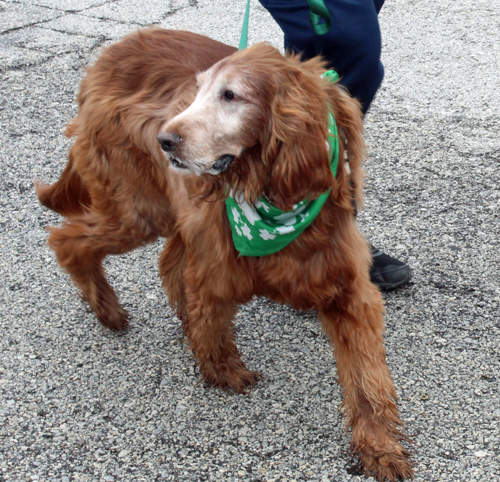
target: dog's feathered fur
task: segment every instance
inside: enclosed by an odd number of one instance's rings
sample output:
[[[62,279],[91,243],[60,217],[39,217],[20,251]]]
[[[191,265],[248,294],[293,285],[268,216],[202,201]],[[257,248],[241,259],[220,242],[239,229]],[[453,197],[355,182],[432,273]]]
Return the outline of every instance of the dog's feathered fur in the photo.
[[[133,34],[106,49],[81,83],[79,113],[67,129],[67,135],[76,137],[61,178],[52,186],[37,184],[37,194],[42,203],[67,218],[62,227],[51,229],[49,241],[60,263],[82,290],[101,323],[113,329],[125,329],[128,317],[105,278],[102,261],[106,255],[124,253],[162,236],[168,239],[160,260],[160,273],[171,304],[181,318],[190,347],[196,357],[202,376],[209,384],[242,392],[254,384],[260,375],[245,368],[233,339],[232,321],[238,306],[255,296],[264,296],[301,310],[318,310],[324,330],[333,342],[347,422],[352,427],[352,447],[360,456],[364,469],[382,481],[413,476],[405,450],[399,445],[403,435],[395,401],[396,393],[385,361],[382,295],[369,280],[370,249],[356,227],[352,205],[353,194],[359,205],[361,201],[362,120],[358,104],[340,86],[320,78],[326,67],[319,58],[300,63],[297,57],[284,57],[270,45],[260,44],[243,51],[192,33],[151,29]],[[229,189],[242,192],[250,203],[262,195],[282,210],[305,198],[313,199],[330,188],[333,190],[315,222],[283,251],[265,257],[237,257],[223,202]],[[216,152],[220,145],[237,145],[239,150],[230,168],[218,175],[187,176],[171,167],[155,138],[160,132],[175,131],[192,151],[200,148]],[[227,109],[238,120],[216,129],[201,118],[182,114],[197,96],[197,73],[210,69],[198,78],[209,92],[226,84],[236,83],[245,93],[239,104],[216,106],[221,93],[215,92],[214,108]],[[327,137],[327,113],[330,105],[345,143],[340,142],[340,166],[335,179],[330,171],[325,141]],[[207,146],[196,146],[189,132],[207,139]],[[348,145],[351,175],[344,168],[345,150]]]

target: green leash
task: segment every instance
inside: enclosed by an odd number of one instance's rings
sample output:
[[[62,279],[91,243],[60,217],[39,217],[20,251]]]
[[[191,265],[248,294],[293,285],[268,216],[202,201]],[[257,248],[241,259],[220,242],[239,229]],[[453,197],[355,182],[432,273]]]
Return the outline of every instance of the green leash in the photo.
[[[250,205],[242,195],[235,197],[232,192],[226,200],[226,208],[234,245],[240,256],[250,256],[255,257],[268,255],[278,252],[289,244],[301,234],[315,219],[329,196],[331,189],[312,201],[302,201],[296,204],[291,211],[284,212],[269,203],[263,198],[258,199],[254,205]],[[327,148],[330,158],[330,166],[335,178],[338,167],[339,153],[339,141],[337,127],[331,108],[328,117],[328,131]],[[239,45],[240,50],[246,49],[248,42],[249,10],[250,0],[248,0]],[[338,81],[338,75],[335,71],[331,70],[326,72],[321,76],[333,82]],[[325,5],[322,1],[309,0],[313,2]],[[324,27],[325,23],[317,26]]]
[[[325,4],[323,0],[307,0],[310,8],[309,15],[313,28],[316,34],[320,35],[324,35],[330,30],[331,26],[331,18],[328,9]],[[320,23],[322,19],[324,23]]]
[[[247,49],[248,41],[249,18],[250,3],[250,0],[247,0],[247,4],[243,22],[239,45],[239,50]]]
[[[328,9],[323,0],[307,0],[309,7],[309,17],[314,30],[317,35],[324,35],[331,29],[331,18]],[[249,15],[250,5],[250,0],[247,0],[247,2],[239,45],[239,50],[247,48],[248,42]]]

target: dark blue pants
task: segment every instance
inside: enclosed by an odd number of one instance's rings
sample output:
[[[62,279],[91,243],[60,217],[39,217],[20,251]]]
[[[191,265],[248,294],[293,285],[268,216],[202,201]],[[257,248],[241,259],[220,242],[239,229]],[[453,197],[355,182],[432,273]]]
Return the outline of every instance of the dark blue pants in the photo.
[[[381,52],[381,38],[378,18],[378,14],[385,0],[324,0],[333,22],[330,31],[324,35],[317,35],[314,31],[309,18],[309,7],[306,0],[260,0],[261,4],[270,12],[285,34],[285,49],[301,53],[304,59],[320,55],[328,61],[329,67],[335,69],[339,74],[341,83],[361,102],[364,114],[366,113],[383,79],[384,71],[380,58]]]

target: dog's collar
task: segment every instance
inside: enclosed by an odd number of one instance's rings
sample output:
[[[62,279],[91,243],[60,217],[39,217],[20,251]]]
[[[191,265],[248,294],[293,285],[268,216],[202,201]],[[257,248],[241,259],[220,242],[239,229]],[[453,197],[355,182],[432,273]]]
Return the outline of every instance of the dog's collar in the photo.
[[[249,204],[242,195],[236,196],[231,192],[226,201],[226,210],[231,228],[234,245],[240,256],[264,256],[278,252],[299,236],[313,221],[319,213],[330,193],[331,189],[312,201],[305,200],[296,204],[292,211],[283,211],[272,205],[263,198],[256,201],[254,205]],[[330,157],[330,164],[332,172],[335,178],[337,172],[339,156],[339,139],[337,127],[333,113],[330,106],[328,117],[328,135],[327,146]],[[336,71],[329,71],[322,75],[334,83],[338,78]]]

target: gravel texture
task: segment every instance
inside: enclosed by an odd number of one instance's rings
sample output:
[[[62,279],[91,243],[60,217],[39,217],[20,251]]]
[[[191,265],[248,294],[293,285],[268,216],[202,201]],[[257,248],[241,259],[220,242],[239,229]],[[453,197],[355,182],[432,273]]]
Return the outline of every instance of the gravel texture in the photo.
[[[0,2],[0,277],[0,481],[108,481],[305,481],[332,482],[369,480],[357,472],[339,410],[341,398],[330,348],[314,316],[258,299],[241,309],[236,321],[239,345],[247,365],[264,373],[264,380],[246,397],[209,388],[200,383],[177,321],[163,295],[156,271],[160,243],[107,261],[109,276],[131,317],[131,329],[121,336],[102,328],[87,309],[46,245],[46,227],[61,222],[58,216],[40,207],[33,190],[33,178],[54,181],[63,167],[70,142],[63,135],[64,126],[75,114],[75,99],[85,65],[93,62],[101,47],[138,28],[152,24],[199,32],[237,46],[245,1],[203,0],[21,0]],[[500,135],[500,6],[496,0],[389,0],[381,12],[386,78],[365,124],[370,156],[367,162],[366,207],[358,222],[372,243],[411,263],[414,281],[407,288],[385,295],[387,314],[386,344],[388,359],[399,394],[401,415],[413,440],[408,447],[415,459],[416,481],[500,481],[500,314]],[[253,0],[249,43],[266,40],[281,47],[282,35],[267,12]]]

